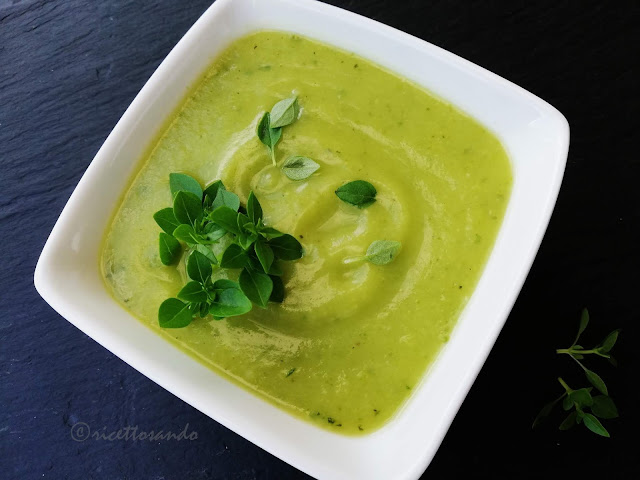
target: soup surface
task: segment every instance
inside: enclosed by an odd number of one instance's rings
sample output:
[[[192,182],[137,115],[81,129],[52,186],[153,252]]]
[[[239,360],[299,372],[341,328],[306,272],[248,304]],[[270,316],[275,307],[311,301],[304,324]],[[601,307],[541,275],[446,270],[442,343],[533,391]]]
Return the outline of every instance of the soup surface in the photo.
[[[105,238],[100,261],[105,281],[115,298],[145,324],[207,366],[292,413],[338,433],[367,433],[385,423],[411,394],[444,343],[469,298],[491,250],[509,198],[512,180],[509,159],[499,141],[476,121],[426,91],[364,59],[317,42],[282,32],[258,32],[237,40],[216,59],[145,156],[140,169],[123,198]],[[219,178],[245,202],[252,189],[263,206],[266,223],[301,240],[305,253],[301,260],[284,263],[285,302],[220,321],[199,318],[183,329],[161,329],[157,323],[158,307],[167,297],[174,297],[186,281],[183,267],[164,266],[158,257],[158,228],[151,215],[172,204],[168,181],[170,172],[188,173],[205,185]],[[297,122],[285,128],[276,152],[279,167],[273,167],[267,148],[256,137],[256,125],[264,112],[292,93],[297,94],[302,111]],[[361,179],[372,183],[378,191],[376,203],[362,210],[339,200],[333,191],[346,182]],[[373,240],[397,240],[403,247],[394,262],[381,266],[365,262],[344,263],[345,258],[362,255]],[[304,181],[291,181],[279,168],[290,155],[305,155],[320,164],[320,169]]]

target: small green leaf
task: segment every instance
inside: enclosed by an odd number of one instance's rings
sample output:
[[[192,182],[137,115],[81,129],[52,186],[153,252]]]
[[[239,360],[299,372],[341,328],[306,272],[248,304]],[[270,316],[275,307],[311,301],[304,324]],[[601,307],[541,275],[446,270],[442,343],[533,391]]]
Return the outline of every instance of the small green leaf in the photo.
[[[297,96],[292,96],[280,101],[275,104],[270,113],[270,127],[273,128],[283,127],[295,122],[299,113],[299,107],[297,99]]]
[[[591,370],[585,369],[585,374],[590,383],[604,395],[608,395],[608,391],[606,386],[604,382],[601,377]]]
[[[591,408],[592,412],[597,416],[604,419],[608,419],[617,418],[619,415],[616,407],[612,399],[608,396],[602,395],[598,395],[593,398],[593,404]]]
[[[217,194],[220,189],[226,190],[225,186],[221,180],[216,180],[207,186],[204,191],[204,196],[209,197],[211,202],[216,198]]]
[[[613,356],[609,355],[609,357],[607,359],[612,366],[617,367],[618,363],[616,359]]]
[[[335,193],[342,201],[356,206],[359,208],[364,208],[374,203],[377,192],[374,186],[368,182],[361,180],[357,180],[348,183],[338,188]]]
[[[240,212],[237,215],[236,220],[237,226],[240,232],[243,233],[245,232],[244,225],[249,224],[251,223],[248,216]]]
[[[202,231],[204,238],[210,243],[217,243],[218,240],[226,235],[227,231],[222,227],[218,225],[214,222],[207,222]]]
[[[209,218],[218,225],[228,231],[235,234],[239,235],[241,232],[238,226],[238,213],[230,207],[226,206],[222,206],[217,208],[212,212],[210,213]]]
[[[165,328],[180,328],[185,327],[191,323],[192,319],[192,313],[189,308],[189,305],[184,303],[176,298],[169,298],[162,303],[159,308],[158,317],[160,327]]]
[[[171,192],[174,197],[179,192],[189,192],[198,197],[200,201],[202,201],[203,191],[199,182],[189,175],[178,173],[171,173],[170,176],[169,183]]]
[[[264,272],[268,273],[272,264],[274,260],[274,254],[272,249],[263,241],[256,241],[254,245],[254,249],[257,257],[261,265]]]
[[[577,412],[573,411],[566,417],[564,421],[560,424],[559,429],[564,431],[569,429],[574,426],[575,426],[576,422]]]
[[[275,238],[283,236],[285,234],[272,227],[260,227],[259,231],[261,235],[269,240],[273,238]]]
[[[162,231],[159,235],[159,251],[161,262],[165,265],[170,265],[178,261],[181,254],[182,248],[179,242],[172,236]]]
[[[288,377],[293,374],[296,371],[296,367],[292,368],[287,372],[286,377]]]
[[[190,278],[204,285],[212,273],[212,268],[211,261],[203,254],[196,250],[193,250],[189,256],[187,263],[187,273]]]
[[[189,246],[193,246],[199,243],[201,240],[200,236],[196,233],[192,226],[185,224],[181,224],[174,230],[173,235],[176,239],[183,241],[189,245]]]
[[[268,275],[250,269],[244,268],[239,277],[239,284],[241,289],[252,302],[262,307],[266,307],[273,289],[273,283],[271,279]]]
[[[211,264],[217,264],[218,262],[213,251],[212,251],[210,247],[204,245],[198,244],[194,246],[194,250],[198,252],[204,256],[209,260]]]
[[[210,307],[208,302],[203,302],[199,304],[198,314],[200,318],[204,318],[208,315],[209,311],[209,307]]]
[[[394,260],[401,248],[401,243],[397,241],[379,240],[371,243],[367,250],[365,259],[376,265],[385,265]]]
[[[153,217],[156,222],[167,234],[172,235],[174,230],[180,225],[175,216],[172,208],[168,207],[155,213]]]
[[[250,221],[255,225],[257,225],[258,221],[263,218],[263,212],[260,204],[253,191],[251,191],[248,198],[247,203],[247,215]]]
[[[276,260],[275,259],[267,273],[272,276],[281,276],[283,273],[282,269]]]
[[[602,352],[606,353],[610,351],[616,343],[620,330],[618,329],[619,330],[615,330],[608,335],[603,341],[601,347],[598,349]]]
[[[248,257],[246,252],[239,245],[235,244],[230,244],[224,252],[221,258],[220,263],[221,268],[243,268],[247,265]]]
[[[242,234],[238,236],[238,242],[241,247],[246,251],[250,249],[250,248],[257,239],[259,237],[255,234],[248,234],[242,233]]]
[[[218,319],[231,316],[243,315],[252,309],[252,303],[240,289],[237,283],[224,279],[220,279],[215,282],[213,286],[216,291],[216,297],[209,310],[212,315]]]
[[[285,294],[284,284],[282,280],[279,276],[269,275],[271,279],[273,284],[273,288],[270,296],[268,301],[279,303],[283,303]]]
[[[610,435],[606,429],[602,425],[598,419],[593,415],[588,413],[584,413],[583,418],[584,423],[587,428],[593,432],[604,437],[610,437]]]
[[[283,260],[296,260],[302,257],[303,253],[302,246],[294,237],[288,234],[283,234],[285,235],[270,239],[267,243],[271,248],[275,256]]]
[[[270,116],[269,112],[266,112],[258,123],[256,133],[261,142],[269,148],[274,166],[276,165],[275,154],[275,147],[282,135],[282,128],[272,128],[270,124]]]
[[[192,193],[183,191],[178,191],[174,199],[173,211],[176,218],[181,224],[195,225],[197,221],[201,219],[203,215],[203,211],[201,198]]]
[[[568,411],[572,409],[573,407],[573,402],[570,396],[569,397],[568,395],[564,397],[562,406],[565,411]]]
[[[548,416],[551,412],[556,404],[562,397],[559,398],[546,404],[540,411],[534,420],[533,425],[532,423],[532,428],[534,428],[541,423],[542,419]]]
[[[283,173],[290,179],[296,181],[305,179],[309,177],[319,169],[320,165],[308,157],[300,156],[292,156],[285,161],[282,167]]]
[[[208,299],[207,293],[199,282],[195,281],[190,281],[182,288],[178,294],[178,298],[187,302],[206,302]],[[199,305],[198,310],[199,312]]]
[[[238,196],[234,193],[230,192],[223,188],[219,188],[217,192],[215,199],[214,199],[210,208],[212,211],[218,208],[218,207],[225,206],[237,212],[240,205],[240,201]]]
[[[593,400],[589,390],[585,388],[582,388],[577,390],[573,390],[569,395],[571,401],[575,403],[580,407],[589,407],[593,404]]]

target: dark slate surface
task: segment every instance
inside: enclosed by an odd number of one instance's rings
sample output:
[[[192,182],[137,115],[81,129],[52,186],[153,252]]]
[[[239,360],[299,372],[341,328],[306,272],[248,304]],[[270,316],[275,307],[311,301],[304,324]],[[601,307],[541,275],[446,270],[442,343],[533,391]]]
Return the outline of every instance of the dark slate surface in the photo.
[[[639,227],[638,181],[640,166],[637,150],[639,11],[637,2],[477,2],[365,0],[332,2],[430,41],[502,75],[552,103],[567,116],[573,133],[565,181],[546,238],[520,297],[496,345],[424,478],[554,478],[571,473],[581,477],[631,478],[640,472],[634,428],[638,428],[635,336]],[[209,5],[209,0],[139,2],[131,0],[0,0],[0,225],[4,247],[0,272],[0,479],[298,479],[307,477],[212,421],[130,368],[58,316],[39,298],[31,282],[37,257],[55,220],[89,162],[132,99],[171,48]],[[582,431],[559,433],[553,424],[532,432],[529,425],[539,406],[559,393],[554,378],[560,373],[577,384],[582,379],[573,365],[552,352],[571,338],[581,306],[590,307],[593,321],[585,340],[594,342],[615,326],[626,328],[617,347],[620,368],[601,367],[623,416],[608,423],[613,439],[601,439]],[[140,430],[182,430],[186,424],[199,439],[179,442],[72,441],[70,428],[81,421],[106,432],[137,424]]]

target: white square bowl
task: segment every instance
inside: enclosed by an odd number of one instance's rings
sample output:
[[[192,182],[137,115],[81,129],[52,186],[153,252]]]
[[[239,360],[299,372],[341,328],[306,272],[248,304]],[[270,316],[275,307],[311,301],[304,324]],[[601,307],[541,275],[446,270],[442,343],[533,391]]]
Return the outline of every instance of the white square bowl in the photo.
[[[35,272],[35,286],[43,298],[67,320],[149,378],[220,423],[308,474],[321,479],[417,479],[430,462],[496,339],[526,277],[548,224],[561,182],[568,150],[569,130],[565,118],[550,105],[513,84],[465,60],[410,35],[352,13],[311,0],[218,0],[194,25],[170,53],[131,104],[93,160],[62,212],[43,250]],[[477,119],[497,135],[511,157],[514,173],[513,190],[499,235],[485,270],[450,339],[425,377],[401,411],[386,425],[369,435],[353,438],[326,431],[298,419],[234,385],[174,347],[121,308],[109,295],[100,276],[98,256],[101,242],[112,213],[149,143],[190,87],[221,50],[237,37],[259,29],[285,30],[319,40],[365,57],[424,87]]]

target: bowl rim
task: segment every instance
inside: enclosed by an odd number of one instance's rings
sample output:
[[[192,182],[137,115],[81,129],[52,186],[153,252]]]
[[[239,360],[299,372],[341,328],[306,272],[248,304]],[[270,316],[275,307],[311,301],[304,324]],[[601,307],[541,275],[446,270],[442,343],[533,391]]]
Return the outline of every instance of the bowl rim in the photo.
[[[34,284],[43,299],[74,325],[145,375],[215,420],[297,468],[317,478],[372,478],[372,472],[380,478],[418,478],[430,462],[493,345],[526,278],[549,222],[562,180],[569,144],[569,126],[561,113],[538,97],[502,78],[441,48],[393,28],[348,11],[311,0],[217,0],[197,21],[167,56],[127,109],[87,169],[56,223],[43,249],[34,273]],[[219,26],[228,42],[251,31],[275,26],[277,21],[265,14],[269,8],[298,19],[313,15],[328,23],[313,28],[321,29],[333,26],[344,32],[353,31],[353,35],[376,36],[432,61],[451,67],[452,71],[492,86],[509,98],[540,113],[542,132],[548,136],[553,158],[546,160],[543,178],[537,179],[545,189],[533,198],[524,198],[518,202],[538,202],[526,242],[519,246],[519,260],[496,293],[504,295],[489,311],[492,320],[484,320],[487,329],[471,349],[473,356],[464,369],[451,359],[454,340],[459,344],[461,321],[475,305],[486,272],[504,238],[507,216],[512,213],[517,180],[523,183],[514,163],[514,183],[508,210],[484,271],[452,334],[452,340],[445,345],[418,387],[424,401],[424,390],[437,373],[439,382],[447,387],[434,405],[441,408],[441,414],[424,417],[432,420],[433,430],[427,433],[412,430],[409,436],[421,445],[396,464],[386,456],[370,454],[399,445],[402,430],[394,426],[401,417],[416,416],[417,391],[385,426],[364,437],[344,437],[318,428],[289,415],[234,385],[216,384],[224,394],[222,400],[212,398],[209,392],[190,384],[210,377],[199,366],[189,366],[189,372],[164,372],[150,364],[150,352],[140,352],[140,346],[100,323],[106,313],[88,316],[92,303],[71,298],[59,278],[81,286],[88,273],[72,269],[91,258],[92,248],[83,246],[84,238],[102,236],[106,224],[79,227],[76,219],[98,178],[122,163],[132,131],[141,131],[144,138],[153,136],[153,122],[140,120],[150,116],[155,96],[171,98],[171,111],[183,100],[174,98],[177,91],[186,92],[190,82],[200,77],[196,67],[185,73],[182,69],[211,25]],[[424,86],[445,100],[468,112],[444,92],[427,85],[424,78],[417,79],[389,67],[384,58],[359,53],[355,53]],[[136,338],[143,339],[143,345],[153,350],[163,339],[145,326],[133,327]],[[358,44],[341,37],[331,43],[315,34],[307,25],[300,34],[344,49]],[[443,380],[442,363],[455,367],[460,376],[455,382]],[[166,361],[198,363],[180,351],[166,353]],[[240,406],[253,409],[252,422],[239,418]],[[299,446],[283,433],[305,436],[307,446]],[[328,465],[326,461],[326,451],[332,451],[340,459]],[[324,459],[318,460],[309,449],[322,448]],[[478,119],[502,140],[502,131]],[[258,11],[246,21],[237,19],[251,10]],[[129,180],[139,161],[127,167]],[[162,85],[167,82],[177,84],[173,90]],[[273,418],[260,420],[256,417],[265,413]],[[238,404],[223,404],[231,397]],[[156,132],[165,118],[156,122]],[[64,258],[74,258],[67,266]],[[112,212],[117,204],[107,207]]]

